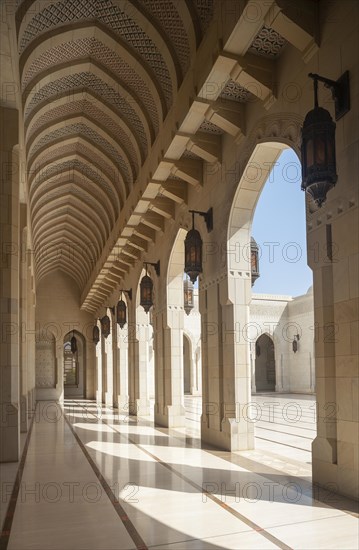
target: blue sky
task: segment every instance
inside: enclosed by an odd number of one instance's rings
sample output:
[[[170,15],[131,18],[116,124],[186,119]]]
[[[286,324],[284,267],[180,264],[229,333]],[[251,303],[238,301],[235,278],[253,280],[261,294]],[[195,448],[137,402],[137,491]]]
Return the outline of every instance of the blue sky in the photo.
[[[308,289],[312,284],[312,273],[306,262],[305,196],[304,192],[300,190],[301,182],[301,170],[299,160],[292,149],[285,149],[273,169],[263,189],[256,208],[252,226],[252,234],[260,248],[260,277],[253,286],[253,292],[260,293],[286,294],[296,296],[306,293]]]

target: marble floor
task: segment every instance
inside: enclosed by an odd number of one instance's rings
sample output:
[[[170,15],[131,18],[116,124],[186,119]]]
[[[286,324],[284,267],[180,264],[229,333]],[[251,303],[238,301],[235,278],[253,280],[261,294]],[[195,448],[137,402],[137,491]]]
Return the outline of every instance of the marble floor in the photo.
[[[74,550],[97,549],[105,550],[139,548],[182,550],[289,548],[298,549],[358,549],[357,503],[311,486],[310,444],[315,434],[315,399],[302,396],[265,394],[254,396],[257,414],[255,423],[256,450],[231,453],[200,447],[199,431],[200,398],[186,396],[187,428],[172,430],[154,428],[151,419],[136,419],[118,415],[115,411],[85,400],[66,401],[63,409],[55,402],[39,402],[17,478],[16,499],[10,499],[8,490],[2,497],[2,506],[9,504],[0,542],[0,550]]]

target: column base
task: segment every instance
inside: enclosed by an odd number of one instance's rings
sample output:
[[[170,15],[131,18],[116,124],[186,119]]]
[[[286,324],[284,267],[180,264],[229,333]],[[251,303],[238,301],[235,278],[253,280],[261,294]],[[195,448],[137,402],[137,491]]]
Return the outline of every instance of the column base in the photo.
[[[234,452],[235,451],[254,449],[254,424],[249,422],[242,418],[239,422],[234,418],[230,418],[224,419],[221,423],[221,430],[210,427],[207,424],[207,416],[202,415],[201,420],[201,441],[223,450]]]
[[[122,413],[127,415],[129,411],[129,396],[125,394],[123,394],[117,396],[117,401],[116,405],[118,409],[118,414],[120,414]]]
[[[3,403],[2,406],[3,411],[0,428],[0,462],[17,462],[20,457],[20,441],[19,418],[19,409],[12,404],[8,403]]]
[[[155,408],[154,420],[156,426],[160,426],[170,428],[176,428],[185,426],[185,417],[186,409],[181,405],[169,405],[164,407],[164,413],[159,413],[156,409],[156,405]]]
[[[136,399],[135,403],[131,402],[129,404],[129,411],[130,415],[137,416],[149,416],[150,414],[150,400],[148,399],[143,398],[141,399]]]
[[[356,443],[345,443],[341,451],[342,442],[338,442],[334,439],[321,437],[316,437],[312,444],[312,475],[314,487],[321,487],[330,494],[337,493],[355,500],[359,500],[359,482],[357,468],[357,460],[354,459],[357,454]]]
[[[108,407],[112,407],[114,406],[113,397],[112,393],[105,392],[105,405]]]

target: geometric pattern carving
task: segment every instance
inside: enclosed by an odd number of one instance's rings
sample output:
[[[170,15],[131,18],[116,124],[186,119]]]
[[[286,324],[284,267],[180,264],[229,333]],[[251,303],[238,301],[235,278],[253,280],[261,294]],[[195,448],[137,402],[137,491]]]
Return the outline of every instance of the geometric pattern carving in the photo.
[[[111,180],[114,184],[116,188],[119,188],[120,181],[119,171],[115,169],[111,171],[109,163],[105,162],[100,156],[96,154],[82,143],[73,144],[65,145],[61,147],[57,147],[55,151],[49,152],[41,157],[41,165],[44,166],[54,161],[55,157],[63,158],[69,155],[80,154],[86,157],[97,170],[100,175],[102,174]],[[34,174],[36,176],[37,168],[35,165],[34,170]]]
[[[40,149],[45,146],[51,144],[52,141],[69,135],[78,134],[84,135],[101,148],[112,158],[114,162],[118,164],[121,168],[124,178],[132,185],[133,181],[126,162],[124,160],[117,152],[111,144],[91,128],[82,123],[75,123],[55,130],[42,137],[39,141],[37,141],[31,153],[34,154]]]
[[[23,76],[22,83],[23,92],[29,82],[40,73],[49,68],[65,62],[73,61],[81,58],[90,57],[106,67],[114,74],[115,79],[121,79],[127,86],[133,90],[134,95],[137,95],[144,105],[151,118],[155,131],[158,131],[159,121],[159,117],[155,102],[147,86],[143,80],[130,65],[112,50],[96,39],[92,37],[87,37],[61,44],[53,48],[48,49],[45,53],[38,57],[34,61]]]
[[[182,71],[182,75],[184,75],[188,68],[190,60],[190,50],[187,32],[176,8],[176,3],[169,0],[140,0],[142,5],[145,6],[146,10],[159,22],[160,22],[163,30],[169,39],[167,42],[172,43],[178,58]]]
[[[28,136],[28,140],[40,128],[52,122],[60,121],[64,117],[71,115],[77,115],[81,116],[83,112],[107,129],[114,139],[118,141],[129,158],[132,170],[137,174],[139,168],[135,150],[127,135],[124,131],[115,121],[89,101],[85,100],[81,100],[67,103],[50,110],[37,119],[33,126],[31,127],[31,131]]]
[[[146,154],[148,145],[146,135],[142,123],[137,114],[132,107],[119,93],[93,74],[89,72],[82,72],[64,77],[49,83],[42,88],[32,97],[25,114],[25,120],[37,105],[46,100],[46,104],[51,100],[52,96],[57,96],[61,93],[69,92],[72,93],[76,90],[90,89],[94,94],[116,107],[119,116],[124,119],[129,127],[134,129],[133,133],[138,137],[143,150],[143,154]]]
[[[35,370],[36,380],[36,388],[54,388],[56,384],[55,369],[55,343],[54,339],[40,340],[36,337],[36,366]]]
[[[198,130],[198,131],[208,133],[220,135],[224,134],[223,133],[223,131],[217,126],[211,122],[205,119],[202,123]]]
[[[274,58],[279,56],[287,41],[277,32],[273,29],[269,27],[264,25],[260,31],[255,38],[251,46],[248,51],[255,54],[267,57]]]
[[[201,26],[202,34],[204,34],[208,27],[213,16],[214,6],[214,0],[194,0],[194,4],[197,11]]]
[[[73,171],[76,170],[82,175],[79,178],[86,181],[86,177],[98,184],[99,188],[106,192],[106,193],[110,198],[114,206],[116,205],[117,199],[114,194],[113,190],[100,175],[100,174],[88,165],[76,159],[63,162],[59,162],[58,164],[49,166],[45,170],[41,171],[40,175],[33,184],[32,191],[37,187],[47,180],[49,180],[53,177],[57,177],[61,172],[65,172],[69,181],[73,179]],[[79,176],[77,176],[78,180]]]
[[[243,103],[255,98],[246,88],[244,88],[234,81],[230,79],[221,93],[219,97],[226,99]]]
[[[52,28],[60,26],[65,23],[86,20],[99,21],[108,27],[125,41],[131,47],[135,50],[152,69],[158,79],[169,107],[172,102],[172,85],[169,72],[161,53],[153,42],[134,20],[109,0],[63,0],[51,4],[34,16],[27,26],[20,40],[20,53],[40,34]]]

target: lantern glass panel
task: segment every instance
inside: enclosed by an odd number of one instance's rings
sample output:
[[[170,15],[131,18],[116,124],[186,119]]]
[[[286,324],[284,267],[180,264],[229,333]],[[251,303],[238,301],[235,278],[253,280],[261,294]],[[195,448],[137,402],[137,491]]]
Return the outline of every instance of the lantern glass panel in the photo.
[[[118,303],[116,312],[117,322],[122,329],[125,324],[126,324],[127,320],[127,310],[125,302],[121,299]]]
[[[147,314],[153,304],[153,283],[151,279],[147,274],[142,279],[140,285],[140,304],[144,309]]]
[[[106,339],[109,335],[111,330],[110,319],[106,314],[101,320],[101,324],[102,334]]]
[[[93,342],[94,342],[96,346],[97,344],[98,343],[100,338],[100,333],[99,328],[96,324],[93,329]]]

